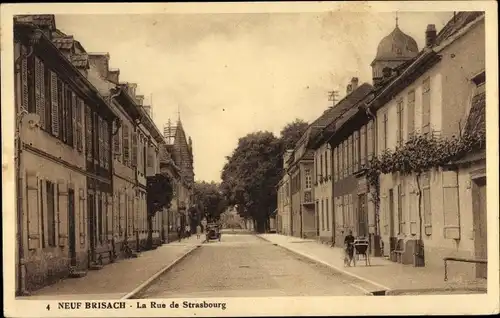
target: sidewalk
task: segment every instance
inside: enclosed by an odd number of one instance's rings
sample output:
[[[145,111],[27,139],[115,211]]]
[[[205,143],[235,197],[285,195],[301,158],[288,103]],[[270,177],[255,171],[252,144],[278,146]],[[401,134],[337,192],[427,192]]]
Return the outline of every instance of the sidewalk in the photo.
[[[85,299],[89,300],[108,299],[119,299],[131,292],[149,279],[163,269],[170,266],[195,249],[203,242],[203,239],[196,239],[196,235],[184,240],[180,242],[174,242],[160,246],[157,249],[140,253],[138,258],[123,259],[111,264],[104,266],[101,270],[89,271],[85,277],[79,278],[68,278],[53,285],[48,286],[36,291],[30,296],[16,298],[26,300],[57,299]]]
[[[363,288],[368,291],[391,290],[424,289],[428,290],[445,289],[455,290],[465,288],[486,288],[486,281],[463,282],[455,280],[451,276],[449,281],[444,282],[444,271],[437,269],[431,269],[424,267],[414,267],[410,265],[404,265],[390,261],[380,257],[370,257],[371,266],[366,266],[364,260],[360,260],[355,267],[345,267],[343,262],[344,254],[343,250],[337,247],[333,248],[328,245],[322,244],[314,240],[309,240],[277,234],[260,234],[259,237],[298,254],[328,266],[349,276],[364,281]]]

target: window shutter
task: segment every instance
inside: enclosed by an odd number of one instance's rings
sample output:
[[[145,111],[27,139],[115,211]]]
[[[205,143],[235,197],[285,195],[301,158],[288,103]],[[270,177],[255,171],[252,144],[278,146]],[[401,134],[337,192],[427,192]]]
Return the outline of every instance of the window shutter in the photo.
[[[80,243],[81,245],[85,245],[85,233],[86,228],[85,215],[85,190],[83,189],[79,189],[79,198],[78,196],[79,204],[79,210],[78,208],[79,213],[79,217],[80,223],[79,227]]]
[[[21,71],[22,91],[22,106],[25,110],[29,109],[28,105],[29,101],[29,91],[28,82],[29,84],[28,75],[28,59],[24,57],[21,63]]]
[[[71,91],[71,113],[72,119],[71,117],[72,122],[73,138],[73,145],[76,149],[77,148],[78,140],[78,138],[77,117],[76,119],[78,109],[77,104],[77,98],[75,93]]]
[[[444,238],[453,239],[460,239],[460,210],[459,197],[458,180],[458,176],[457,172],[453,171],[443,171],[441,175],[442,176],[443,194],[443,198],[445,198],[443,202],[444,226]]]
[[[87,104],[85,110],[85,116],[86,136],[86,148],[87,156],[88,160],[92,160],[93,156],[92,155],[92,113],[90,108]]]
[[[119,129],[121,130],[115,134],[113,137],[113,151],[116,158],[119,158],[120,152],[120,139],[121,137],[120,132],[123,129]]]
[[[103,127],[104,133],[104,161],[105,167],[107,170],[110,166],[110,158],[109,151],[110,153],[109,136],[109,128],[108,123],[107,121],[103,121],[104,129]]]
[[[369,161],[372,157],[374,153],[374,147],[373,137],[374,139],[373,130],[373,121],[370,121],[367,126],[367,160]]]
[[[101,117],[98,117],[98,130],[99,150],[99,162],[100,166],[104,167],[104,137],[103,139],[104,131],[103,121]]]
[[[410,137],[413,133],[415,128],[415,91],[411,91],[408,96],[407,122],[407,126],[408,134]]]
[[[67,245],[68,237],[68,226],[67,228],[68,220],[68,209],[69,205],[68,196],[68,184],[63,180],[59,180],[57,184],[57,188],[58,190],[56,196],[58,204],[57,214],[58,226],[58,237],[59,237],[58,241],[58,245],[62,247]]]
[[[41,243],[40,230],[40,213],[41,215],[40,198],[41,195],[40,190],[40,183],[38,178],[35,173],[26,173],[27,196],[28,228],[28,249],[33,250],[39,248]]]
[[[83,105],[83,100],[79,98],[77,98],[76,113],[76,128],[77,142],[76,146],[78,151],[82,151],[83,149],[83,138],[82,117],[82,112],[84,104]]]
[[[137,167],[138,159],[137,161],[138,147],[138,142],[139,134],[135,133],[137,132],[132,132],[132,150],[131,148],[132,160],[131,158],[132,167]]]
[[[40,117],[40,127],[44,129],[45,127],[45,104],[44,81],[44,67],[42,61],[35,56],[35,98],[36,112]]]
[[[51,95],[51,112],[52,130],[52,134],[57,137],[59,136],[59,112],[58,97],[58,93],[57,84],[58,86],[57,76],[54,72],[50,71],[50,75]]]
[[[396,137],[396,145],[399,147],[401,144],[401,131],[402,127],[400,126],[401,120],[400,122],[401,114],[401,106],[400,102],[397,102],[396,108],[397,112],[397,126]]]
[[[128,126],[124,126],[122,131],[123,135],[123,163],[128,166],[129,166],[129,147],[130,149],[129,139],[130,127]]]

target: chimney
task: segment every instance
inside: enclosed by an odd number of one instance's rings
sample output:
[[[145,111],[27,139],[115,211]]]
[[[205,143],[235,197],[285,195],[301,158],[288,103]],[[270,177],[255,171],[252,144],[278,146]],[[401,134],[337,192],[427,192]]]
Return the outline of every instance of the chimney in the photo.
[[[146,105],[142,106],[142,107],[149,116],[151,117],[151,106],[147,105]]]
[[[119,84],[119,80],[120,70],[118,69],[110,69],[108,73],[107,79],[111,82],[117,85]]]
[[[353,77],[351,80],[351,92],[354,91],[358,88],[359,79],[357,77]]]
[[[95,65],[101,77],[106,79],[108,78],[109,66],[109,59],[110,57],[108,53],[89,53],[88,55],[90,64]]]
[[[352,86],[352,84],[348,84],[347,87],[346,91],[346,95],[348,95],[353,91]]]
[[[141,106],[143,105],[144,98],[144,95],[137,95],[136,97],[135,95],[136,103]],[[144,107],[146,107],[145,105]],[[148,107],[150,107],[149,105]]]
[[[436,28],[434,24],[428,24],[427,27],[425,34],[426,36],[426,47],[431,47],[435,44],[436,40],[437,34]]]
[[[137,85],[136,83],[128,83],[127,86],[128,93],[134,100],[136,96],[136,91]]]

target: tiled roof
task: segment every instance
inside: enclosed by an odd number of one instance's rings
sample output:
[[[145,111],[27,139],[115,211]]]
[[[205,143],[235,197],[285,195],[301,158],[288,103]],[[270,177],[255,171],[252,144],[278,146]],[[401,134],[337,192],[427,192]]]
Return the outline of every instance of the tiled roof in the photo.
[[[27,23],[31,23],[40,27],[45,27],[49,26],[50,27],[55,28],[55,16],[53,15],[17,15],[19,16],[15,16],[15,21],[18,22]]]
[[[468,24],[476,19],[481,16],[485,14],[485,12],[479,11],[462,11],[455,14],[453,18],[448,21],[448,22],[438,34],[436,40],[436,45],[441,43],[455,34],[463,28]]]
[[[478,130],[486,130],[485,117],[485,104],[486,98],[485,91],[474,96],[472,102],[471,108],[467,120],[465,128],[465,133],[471,133]]]
[[[59,50],[64,49],[70,49],[72,48],[74,44],[74,40],[73,36],[65,36],[63,37],[54,37],[52,40],[52,42]]]
[[[319,133],[334,122],[340,117],[347,111],[358,104],[360,102],[369,94],[372,92],[373,87],[369,83],[364,83],[358,87],[358,88],[348,95],[338,103],[334,107],[327,110],[317,119],[312,123],[306,132],[306,134],[309,133],[309,141],[313,141],[314,139],[318,137]]]
[[[71,61],[74,66],[78,68],[87,68],[89,67],[88,56],[87,54],[74,54],[72,55],[71,56]]]

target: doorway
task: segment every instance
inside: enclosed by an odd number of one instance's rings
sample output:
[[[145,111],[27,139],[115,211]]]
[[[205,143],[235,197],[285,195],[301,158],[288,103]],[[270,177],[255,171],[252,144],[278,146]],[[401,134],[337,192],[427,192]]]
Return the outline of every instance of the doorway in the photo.
[[[363,237],[368,237],[368,223],[366,199],[366,194],[362,194],[358,195],[358,236]]]
[[[76,266],[76,238],[75,229],[76,231],[75,224],[75,206],[74,202],[75,198],[73,189],[68,189],[68,230],[69,250],[70,266]]]
[[[95,201],[95,197],[93,193],[88,193],[88,202],[87,206],[89,219],[88,227],[89,225],[89,251],[90,253],[89,258],[91,262],[91,263],[96,261],[95,257],[96,241],[96,235],[95,231],[96,217],[95,208],[96,204]]]
[[[395,228],[394,227],[394,193],[393,189],[390,189],[389,192],[389,241],[390,253],[392,256],[392,250],[393,252],[396,248]]]
[[[473,180],[472,192],[473,214],[474,244],[475,257],[478,259],[487,259],[487,225],[486,202],[486,177],[482,177],[477,179]],[[487,264],[476,264],[476,278],[487,278]]]

